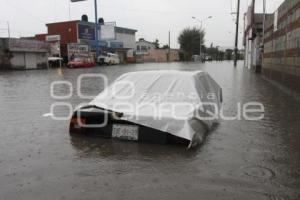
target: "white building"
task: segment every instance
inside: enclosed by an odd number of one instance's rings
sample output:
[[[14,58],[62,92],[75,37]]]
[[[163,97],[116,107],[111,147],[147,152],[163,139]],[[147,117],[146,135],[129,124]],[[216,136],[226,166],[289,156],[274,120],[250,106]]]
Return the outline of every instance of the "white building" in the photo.
[[[155,44],[154,44],[151,42],[146,41],[144,38],[140,38],[135,44],[135,49],[136,55],[144,55],[149,54],[150,50],[155,49]]]
[[[261,73],[262,65],[262,59],[263,37],[263,24],[264,14],[256,13],[254,13],[254,8],[253,3],[249,7],[247,12],[245,15],[245,25],[244,36],[245,58],[245,67],[259,73],[260,71]],[[272,15],[266,13],[265,17],[268,18]]]
[[[261,55],[261,50],[263,30],[263,14],[253,14],[253,10],[252,6],[250,6],[247,13],[245,17],[245,34],[244,38],[245,54],[245,67],[253,70],[259,72],[261,69],[262,60]]]
[[[136,34],[137,30],[127,28],[119,27],[115,27],[115,35],[116,39],[115,42],[121,44],[121,46],[116,46],[114,45],[114,41],[111,41],[109,46],[112,48],[120,48],[120,47],[126,50],[127,50],[126,53],[127,62],[132,62],[134,58],[134,51],[136,46],[135,44],[136,38]],[[121,55],[121,59],[122,61],[122,57]],[[123,59],[125,59],[124,57]],[[119,54],[120,56],[120,53]]]

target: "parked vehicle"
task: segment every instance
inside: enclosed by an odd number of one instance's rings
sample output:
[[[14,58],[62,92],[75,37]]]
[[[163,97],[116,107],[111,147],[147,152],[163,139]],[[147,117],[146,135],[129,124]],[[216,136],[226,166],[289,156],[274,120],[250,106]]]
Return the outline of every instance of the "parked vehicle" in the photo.
[[[81,57],[78,57],[74,58],[74,60],[70,61],[67,66],[70,68],[87,68],[95,66],[96,64],[93,59],[89,58]]]
[[[148,72],[137,72],[124,74],[95,98],[89,105],[80,108],[75,111],[70,122],[70,134],[94,135],[106,138],[114,138],[122,140],[127,140],[139,142],[148,142],[166,144],[183,144],[189,147],[195,146],[201,143],[204,139],[207,131],[211,129],[218,119],[209,119],[203,118],[216,109],[220,109],[222,102],[222,90],[218,84],[206,73],[201,71],[192,72],[174,71],[152,71]],[[210,98],[211,94],[214,94],[214,98]]]
[[[64,61],[63,62],[63,58],[59,57],[48,57],[48,65],[50,68],[55,67],[60,67],[62,66]]]
[[[205,57],[205,61],[212,61],[213,60],[212,57],[213,56],[207,55]]]
[[[120,59],[118,55],[116,54],[110,53],[106,53],[108,54],[103,54],[98,57],[97,62],[100,64],[113,65],[120,64]]]
[[[105,54],[101,54],[97,59],[97,63],[100,65],[104,65],[105,63],[105,59],[107,55]]]

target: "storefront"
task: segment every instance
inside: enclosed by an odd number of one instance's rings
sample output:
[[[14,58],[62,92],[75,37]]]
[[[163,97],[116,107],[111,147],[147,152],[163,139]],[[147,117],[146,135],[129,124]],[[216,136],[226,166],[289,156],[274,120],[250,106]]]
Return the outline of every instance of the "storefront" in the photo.
[[[6,52],[3,56],[2,60],[6,60],[5,65],[6,65],[5,69],[18,69],[22,70],[33,69],[43,69],[47,68],[47,61],[49,53],[49,46],[47,43],[39,41],[33,40],[28,40],[12,38],[10,39],[3,39],[5,46]]]

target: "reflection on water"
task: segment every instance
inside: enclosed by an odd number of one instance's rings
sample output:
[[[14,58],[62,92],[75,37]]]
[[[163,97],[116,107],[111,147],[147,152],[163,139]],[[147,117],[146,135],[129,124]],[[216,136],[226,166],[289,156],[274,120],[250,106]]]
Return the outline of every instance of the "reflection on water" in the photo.
[[[76,69],[0,72],[0,128],[0,193],[3,199],[193,199],[255,199],[300,199],[300,131],[300,107],[299,101],[295,100],[271,85],[258,75],[254,74],[240,66],[235,68],[228,62],[214,62],[205,64],[189,63],[150,64],[100,67],[85,69]],[[266,111],[264,119],[258,122],[244,121],[222,121],[208,136],[203,146],[189,152],[185,147],[144,144],[116,141],[98,138],[72,137],[68,134],[68,121],[54,121],[42,115],[50,112],[50,105],[57,101],[50,96],[50,86],[53,81],[71,81],[74,91],[70,99],[58,100],[58,102],[69,102],[74,106],[91,100],[78,98],[77,77],[83,73],[100,73],[106,75],[110,83],[123,73],[139,70],[167,70],[165,69],[188,70],[205,70],[223,87],[225,114],[231,116],[236,114],[237,103],[255,101],[263,103]],[[105,86],[95,79],[85,80],[83,86],[85,94],[96,96]],[[61,86],[55,89],[55,95],[64,95],[69,92],[69,88]],[[68,111],[60,109],[57,113],[63,115]]]

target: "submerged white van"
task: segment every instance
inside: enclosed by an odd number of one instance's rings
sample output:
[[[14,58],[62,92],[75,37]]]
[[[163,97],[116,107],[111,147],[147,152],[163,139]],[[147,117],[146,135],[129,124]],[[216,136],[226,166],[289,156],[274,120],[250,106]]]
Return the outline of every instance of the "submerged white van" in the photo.
[[[101,64],[113,65],[120,64],[120,59],[118,55],[117,54],[109,53],[105,53],[107,54],[100,55],[98,58],[98,63]]]

